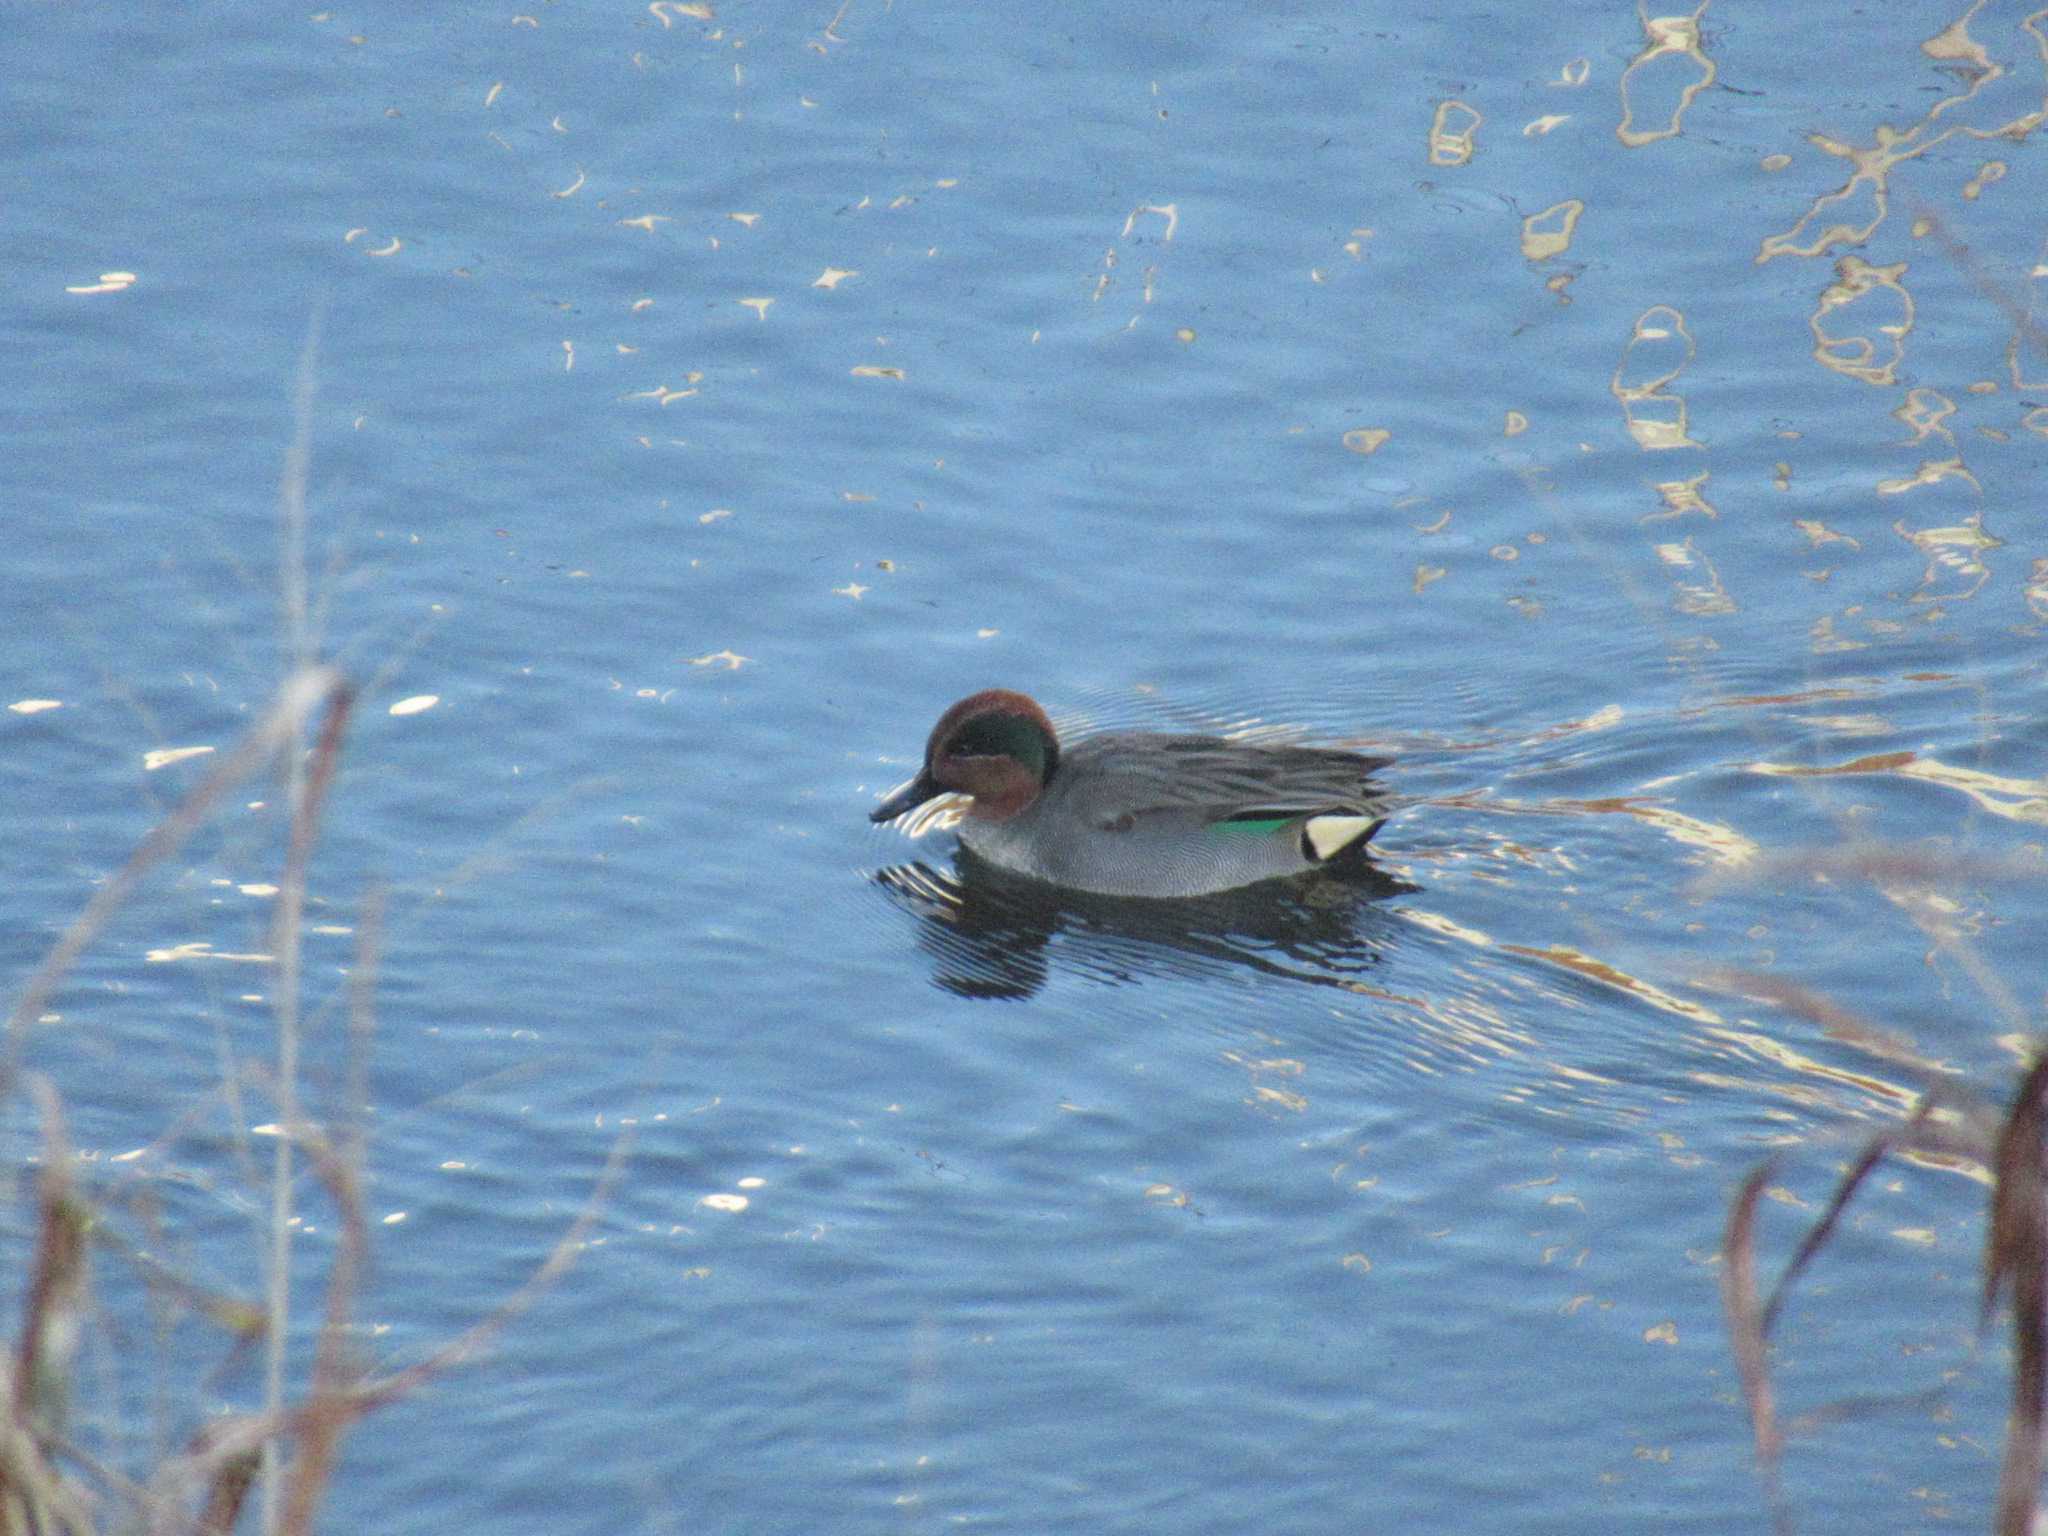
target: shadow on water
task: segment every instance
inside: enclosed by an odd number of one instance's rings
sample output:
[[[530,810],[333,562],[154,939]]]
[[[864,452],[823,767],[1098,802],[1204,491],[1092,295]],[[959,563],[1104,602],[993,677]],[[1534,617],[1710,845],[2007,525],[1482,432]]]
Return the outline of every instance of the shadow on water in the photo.
[[[1164,899],[1106,897],[1067,891],[1008,874],[961,847],[947,871],[921,861],[883,868],[869,878],[916,920],[918,945],[934,960],[933,984],[962,997],[1004,999],[1030,998],[1045,985],[1055,961],[1097,981],[1118,985],[1166,974],[1194,974],[1234,966],[1309,983],[1348,988],[1380,961],[1397,928],[1377,904],[1420,889],[1366,863],[1338,874],[1322,872],[1292,880],[1275,880],[1203,897]]]

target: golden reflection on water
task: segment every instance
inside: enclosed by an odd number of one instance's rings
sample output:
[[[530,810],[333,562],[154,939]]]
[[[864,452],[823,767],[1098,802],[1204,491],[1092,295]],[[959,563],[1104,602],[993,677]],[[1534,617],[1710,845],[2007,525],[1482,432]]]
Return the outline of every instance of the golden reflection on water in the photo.
[[[1718,520],[1719,512],[1700,492],[1710,477],[1710,472],[1703,470],[1689,479],[1661,482],[1654,486],[1665,510],[1646,514],[1637,521],[1641,524],[1674,519],[1696,511],[1711,520]]]
[[[1572,946],[1556,944],[1541,948],[1511,943],[1500,946],[1504,951],[1540,961],[1625,992],[1659,1011],[1675,1014],[1701,1024],[1721,1024],[1720,1016],[1709,1009],[1681,998],[1608,962],[1600,960]]]
[[[1849,254],[1836,263],[1836,280],[1822,291],[1808,322],[1815,342],[1813,355],[1822,365],[1845,376],[1877,386],[1893,385],[1905,351],[1905,339],[1915,326],[1915,304],[1903,281],[1909,264],[1903,261],[1887,266],[1875,265]],[[1853,322],[1855,329],[1844,329],[1843,321]]]
[[[1706,1032],[1706,1038],[1722,1045],[1730,1055],[1750,1057],[1790,1072],[1799,1079],[1839,1085],[1890,1106],[1902,1118],[1919,1103],[1919,1092],[1868,1073],[1853,1072],[1830,1064],[1799,1051],[1760,1029],[1718,1024]],[[1841,1108],[1854,1113],[1851,1103],[1841,1104]]]
[[[1437,105],[1428,136],[1428,159],[1432,165],[1443,167],[1461,166],[1470,161],[1475,151],[1476,132],[1484,120],[1480,113],[1462,101],[1446,99]]]
[[[2048,119],[2048,96],[2037,77],[2026,87],[1971,29],[1986,6],[1978,0],[1922,45],[1922,52],[1965,86],[1935,102],[1918,120],[1903,127],[1879,122],[1866,143],[1820,133],[1808,135],[1810,145],[1849,165],[1847,180],[1814,199],[1790,228],[1762,240],[1754,260],[1760,265],[1781,256],[1818,258],[1840,246],[1870,243],[1890,214],[1892,171],[1954,137],[2021,141]],[[1909,263],[1877,264],[1847,253],[1836,262],[1834,280],[1821,291],[1809,319],[1815,361],[1835,373],[1878,387],[1894,387],[1906,358],[1906,342],[1916,326],[1916,302],[1905,284]],[[2022,360],[2025,343],[2039,344],[2034,282],[2044,271],[2037,263],[2026,295],[2011,298],[1976,268],[1966,248],[1949,236],[1939,217],[1923,212],[1912,221],[1911,238],[1935,237],[1986,298],[2007,311],[2012,320],[2006,368],[2016,389],[2030,388]],[[1936,431],[1953,441],[1943,423],[1956,407],[1937,391],[1914,389],[1895,413],[1920,439]],[[2038,10],[1997,40],[1998,49],[2037,68],[2048,61],[2048,42]],[[1959,458],[1923,465],[1920,477],[1884,482],[1884,493],[1933,484],[1948,474],[1968,475]],[[2008,173],[2005,160],[1984,160],[1960,192],[1964,203],[1975,201]],[[1815,637],[1819,651],[1849,648],[1859,643],[1835,632],[1831,623]]]
[[[1717,570],[1690,537],[1681,542],[1660,544],[1654,548],[1658,558],[1673,571],[1698,572],[1698,578],[1690,579],[1673,575],[1674,605],[1680,612],[1695,616],[1709,616],[1736,612],[1736,604],[1726,591]]]
[[[1876,489],[1879,495],[1901,494],[1920,487],[1931,486],[1951,477],[1960,478],[1968,482],[1973,489],[1981,491],[1982,487],[1960,457],[1950,459],[1923,461],[1912,476],[1886,479],[1877,482]]]
[[[1907,750],[1865,756],[1832,765],[1754,762],[1746,766],[1757,774],[1796,778],[1886,774],[1933,784],[1966,795],[1977,807],[1993,815],[2025,823],[2048,825],[2048,779],[2004,776],[1958,767]]]
[[[1729,825],[1683,812],[1665,803],[1640,796],[1619,796],[1579,799],[1570,797],[1523,800],[1469,795],[1450,797],[1435,803],[1482,808],[1493,814],[1550,816],[1623,815],[1638,820],[1681,845],[1704,852],[1721,869],[1739,868],[1758,858],[1758,843]],[[1503,841],[1492,846],[1491,857],[1529,864],[1547,858],[1569,868],[1569,859],[1559,851],[1532,849]]]
[[[1902,520],[1893,523],[1893,531],[1912,544],[1928,559],[1920,589],[1913,594],[1912,601],[1960,601],[1974,596],[1990,578],[1989,570],[1979,557],[1984,550],[2002,547],[2004,541],[1984,533],[1981,513],[1971,513],[1960,524],[1916,530],[1909,529]],[[1968,585],[1937,594],[1929,593],[1946,572],[1962,578]],[[1975,477],[1970,477],[1971,486],[1976,487]]]
[[[1525,259],[1533,262],[1550,259],[1562,255],[1568,251],[1579,220],[1585,209],[1583,200],[1569,199],[1524,218],[1521,237],[1521,250]]]
[[[1706,0],[1687,15],[1650,17],[1639,1],[1638,17],[1644,31],[1644,47],[1623,71],[1618,87],[1622,117],[1615,130],[1617,138],[1629,148],[1640,148],[1677,135],[1681,130],[1682,118],[1697,96],[1717,79],[1717,65],[1704,53],[1699,19],[1709,7]],[[1664,112],[1661,127],[1637,128],[1637,102],[1659,91],[1667,91],[1676,84],[1675,98]]]
[[[1679,310],[1660,303],[1639,315],[1610,382],[1610,390],[1622,408],[1626,427],[1641,449],[1656,451],[1705,446],[1689,436],[1687,407],[1684,399],[1667,389],[1696,357],[1696,345]]]
[[[1901,405],[1892,412],[1893,417],[1913,431],[1913,441],[1917,443],[1936,433],[1953,445],[1955,434],[1944,424],[1957,410],[1956,404],[1947,396],[1935,389],[1922,386],[1910,389]]]
[[[1234,1049],[1223,1051],[1223,1060],[1243,1070],[1248,1078],[1251,1090],[1244,1100],[1247,1106],[1271,1112],[1304,1113],[1309,1107],[1308,1097],[1295,1086],[1285,1086],[1303,1079],[1307,1068],[1301,1060],[1290,1058],[1254,1058]]]
[[[2023,1022],[2028,1008],[1976,950],[1994,916],[1943,893],[1959,881],[2038,879],[2048,857],[1979,857],[1954,850],[1900,850],[1873,840],[1807,851],[1703,814],[1682,795],[1689,773],[1648,779],[1629,795],[1521,798],[1463,792],[1431,803],[1489,815],[1583,818],[1620,815],[1705,859],[1704,872],[1630,906],[1635,922],[1588,943],[1583,920],[1566,916],[1571,935],[1530,933],[1530,914],[1574,911],[1582,881],[1599,881],[1603,845],[1561,831],[1554,839],[1484,840],[1475,849],[1427,848],[1413,855],[1424,892],[1399,913],[1406,922],[1470,951],[1506,957],[1607,988],[1685,1024],[1672,1069],[1694,1089],[1734,1095],[1785,1121],[1787,1145],[1806,1140],[1814,1117],[1885,1122],[1911,1114],[1928,1091],[1963,1070],[1810,998],[1791,997],[1784,982],[1693,969],[1667,946],[1694,947],[1701,958],[1747,944],[1756,964],[1775,971],[1797,930],[1770,916],[1717,940],[1708,911],[1734,888],[1869,890],[1910,920],[1928,940],[1925,963],[1953,966],[1996,1016]],[[1533,1112],[1658,1121],[1655,1109],[1629,1106],[1632,1095],[1561,1067],[1556,1035],[1539,1021],[1588,1004],[1524,971],[1517,977],[1496,963],[1479,970],[1489,1005],[1505,983],[1501,1009],[1470,1034],[1505,1056],[1539,1059],[1543,1076],[1514,1084],[1503,1096]],[[1927,754],[1896,750],[1831,762],[1731,761],[1721,767],[1784,777],[1887,775],[1935,783],[2010,821],[2048,825],[2048,780],[1958,767]],[[1813,707],[1894,695],[1901,683],[1957,684],[1956,673],[1914,672],[1891,678],[1854,678],[1805,689],[1711,699],[1678,712],[1678,719],[1707,719],[1730,708],[1770,710],[1779,720],[1840,735],[1889,736],[1899,728],[1884,709],[1813,711]],[[1455,894],[1461,880],[1515,890],[1511,936],[1496,922],[1474,922]],[[1816,1054],[1781,1026],[1784,1018],[1811,1022],[1838,1051]],[[1415,1010],[1433,1021],[1474,1022],[1432,999]],[[1977,1178],[1975,1166],[1938,1158],[1913,1161]],[[1756,1020],[1742,1015],[1745,1002],[1771,1005]],[[1672,905],[1702,912],[1673,925]],[[1560,895],[1555,907],[1540,894],[1545,881]],[[1629,722],[1637,738],[1649,725],[1640,714]]]

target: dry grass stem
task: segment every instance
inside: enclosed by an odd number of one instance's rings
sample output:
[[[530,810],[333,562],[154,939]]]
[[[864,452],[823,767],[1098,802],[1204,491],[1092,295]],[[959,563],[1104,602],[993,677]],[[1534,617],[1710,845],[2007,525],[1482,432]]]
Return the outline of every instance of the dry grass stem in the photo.
[[[1989,1323],[2002,1294],[2011,1289],[2016,1360],[1994,1525],[1997,1536],[2029,1536],[2034,1531],[2042,1472],[2044,1403],[2048,1403],[2048,1169],[2044,1169],[2044,1137],[2048,1123],[2048,1054],[2031,1067],[2002,1122],[1974,1097],[1950,1087],[1928,1096],[1904,1126],[1869,1138],[1800,1242],[1768,1301],[1760,1301],[1756,1283],[1757,1216],[1761,1197],[1776,1167],[1768,1161],[1750,1174],[1731,1201],[1724,1237],[1723,1300],[1733,1353],[1774,1518],[1784,1528],[1779,1469],[1787,1435],[1908,1403],[1927,1403],[1939,1393],[1837,1401],[1785,1421],[1776,1413],[1766,1349],[1791,1287],[1838,1231],[1841,1216],[1874,1170],[1888,1155],[1925,1154],[1976,1161],[1992,1170],[1993,1182],[1979,1308],[1979,1329]]]
[[[347,684],[337,671],[315,666],[286,680],[264,715],[166,818],[145,836],[123,867],[102,885],[49,951],[10,1013],[4,1063],[0,1063],[0,1098],[4,1096],[21,1057],[28,1028],[44,1013],[54,992],[80,956],[149,872],[176,853],[222,798],[268,762],[296,733],[302,720],[346,693]]]

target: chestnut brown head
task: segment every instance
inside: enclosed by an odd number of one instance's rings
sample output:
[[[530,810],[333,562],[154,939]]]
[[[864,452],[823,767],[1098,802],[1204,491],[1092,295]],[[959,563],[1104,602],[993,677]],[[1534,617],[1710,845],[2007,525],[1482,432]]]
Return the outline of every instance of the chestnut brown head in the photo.
[[[968,815],[981,820],[1008,821],[1034,801],[1057,767],[1059,750],[1056,733],[1043,710],[1029,697],[1013,691],[991,688],[958,701],[941,716],[928,738],[923,766],[918,776],[875,808],[870,819],[876,822],[891,821],[940,794],[954,791],[974,797]]]

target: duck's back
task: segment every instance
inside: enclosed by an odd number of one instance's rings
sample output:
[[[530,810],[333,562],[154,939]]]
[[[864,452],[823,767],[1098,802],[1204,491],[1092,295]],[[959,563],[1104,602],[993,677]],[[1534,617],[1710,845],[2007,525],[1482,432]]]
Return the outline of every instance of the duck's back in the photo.
[[[1201,894],[1304,871],[1325,860],[1305,830],[1313,818],[1337,818],[1350,846],[1368,839],[1386,810],[1386,797],[1370,778],[1387,761],[1333,748],[1249,745],[1212,736],[1111,732],[1087,738],[1064,750],[1049,782],[1029,808],[1005,823],[962,822],[961,837],[974,852],[1010,869],[1071,888],[1115,895],[1174,896]]]

